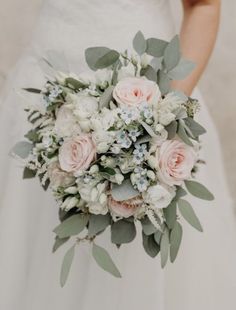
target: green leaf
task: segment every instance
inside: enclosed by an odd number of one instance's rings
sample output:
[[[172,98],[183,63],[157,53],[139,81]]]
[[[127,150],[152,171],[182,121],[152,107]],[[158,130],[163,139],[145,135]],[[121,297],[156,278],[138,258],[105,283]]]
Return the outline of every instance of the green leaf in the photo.
[[[114,86],[112,86],[112,85],[108,87],[101,96],[99,100],[99,105],[100,109],[105,108],[103,107],[108,107],[109,104],[113,97],[112,94],[113,94]]]
[[[142,234],[143,246],[147,254],[153,258],[156,257],[160,250],[160,249],[159,245],[155,242],[154,236],[153,234],[148,236],[144,234],[144,231]]]
[[[162,236],[162,232],[159,230],[155,232],[154,237],[155,240],[157,244],[160,244]]]
[[[164,216],[167,224],[170,230],[171,229],[174,227],[176,220],[177,216],[176,209],[177,205],[176,207],[176,202],[174,199],[169,205],[168,207],[163,209]]]
[[[111,194],[114,200],[118,201],[122,201],[131,199],[139,195],[139,193],[137,190],[136,191],[132,185],[130,180],[129,179],[125,179],[120,185],[116,184],[112,184]]]
[[[157,72],[149,65],[146,67],[141,69],[140,74],[140,75],[144,76],[148,79],[152,81],[157,82]]]
[[[61,269],[60,280],[61,287],[65,287],[64,286],[67,280],[71,267],[74,258],[75,250],[75,245],[73,245],[66,253],[64,257]]]
[[[169,232],[168,228],[166,228],[162,236],[161,241],[160,247],[161,263],[161,267],[164,268],[167,262],[169,253]]]
[[[28,133],[23,136],[25,137],[32,142],[38,142],[39,138],[39,134],[38,134],[37,130],[31,130],[27,132]]]
[[[97,70],[96,64],[98,60],[108,53],[110,50],[109,48],[100,46],[99,47],[95,47],[87,48],[85,51],[85,58],[88,65],[92,70]]]
[[[86,214],[77,214],[70,217],[64,221],[53,230],[53,232],[57,234],[59,238],[63,238],[68,237],[79,234],[79,233],[83,231],[83,230],[87,224],[89,219],[89,216]]]
[[[27,167],[25,167],[23,171],[23,179],[28,179],[33,178],[35,177],[37,172],[36,170],[32,170]]]
[[[166,47],[168,43],[166,41],[154,38],[150,38],[146,40],[147,44],[147,46],[146,53],[152,56],[156,57],[160,57],[164,55],[164,52]]]
[[[170,261],[173,263],[175,260],[177,256],[180,246],[182,238],[182,236],[183,232],[182,227],[179,222],[176,221],[175,225],[172,230],[171,232],[170,239]]]
[[[100,215],[91,214],[89,220],[88,233],[89,237],[95,236],[96,235],[100,232],[107,228],[110,224],[110,219],[111,219],[109,214],[104,215],[98,214]]]
[[[177,133],[181,140],[185,143],[190,146],[193,146],[193,144],[189,138],[182,123],[182,120],[179,120],[178,125],[178,129]]]
[[[152,223],[146,215],[141,221],[143,231],[145,235],[150,235],[156,232],[157,230],[157,229]]]
[[[60,238],[57,236],[56,236],[54,245],[53,246],[53,253],[57,251],[56,250],[60,247],[70,239],[69,237],[64,238]]]
[[[177,121],[172,121],[172,122],[164,128],[167,130],[168,134],[168,139],[171,140],[175,137],[177,130],[178,125]]]
[[[98,265],[104,270],[110,273],[114,276],[118,278],[121,278],[121,275],[119,271],[114,263],[111,258],[107,251],[103,248],[93,243],[92,252],[94,258]]]
[[[119,59],[120,55],[117,51],[113,50],[109,50],[105,55],[98,59],[96,63],[95,64],[95,68],[97,69],[101,69],[106,68],[110,66],[116,62]]]
[[[129,243],[129,242],[133,241],[136,235],[136,228],[134,223],[124,220],[120,220],[116,222],[114,222],[111,226],[111,237],[112,243],[117,244]]]
[[[196,215],[192,207],[189,202],[185,201],[187,200],[180,199],[178,202],[178,207],[181,214],[189,224],[199,231],[202,232],[203,230],[199,220]]]
[[[140,123],[146,131],[151,137],[156,137],[156,135],[151,126],[150,126],[146,123],[142,121],[140,121]]]
[[[169,43],[166,48],[164,52],[164,63],[167,70],[169,71],[175,67],[176,67],[180,60],[180,46],[179,37],[176,35]]]
[[[158,57],[160,58],[155,57],[151,60],[150,64],[151,66],[155,71],[156,72],[161,69],[162,69],[162,63],[163,57]]]
[[[143,34],[141,31],[138,31],[133,40],[133,47],[136,52],[140,55],[143,55],[141,54],[145,53],[147,46],[147,44]]]
[[[110,175],[113,176],[117,173],[116,172],[113,168],[109,167],[106,167],[100,166],[99,170],[101,170],[99,171]]]
[[[187,195],[187,193],[181,186],[177,186],[176,195],[174,198],[175,202],[176,201],[182,197],[183,197]]]
[[[68,78],[66,78],[65,81],[66,85],[67,85],[74,88],[74,89],[78,90],[85,87],[86,85],[78,80],[74,78],[70,77]]]
[[[170,71],[168,73],[169,78],[173,79],[174,80],[181,80],[188,76],[193,70],[195,68],[195,64],[193,62],[183,59],[181,59],[176,67],[174,68]]]
[[[32,88],[23,88],[23,90],[24,90],[31,93],[40,94],[41,92],[41,90],[40,89]]]
[[[184,119],[185,123],[191,131],[194,137],[196,138],[203,134],[207,133],[206,132],[205,128],[203,127],[192,118],[190,117]]]
[[[164,95],[168,93],[170,89],[170,80],[168,76],[165,72],[161,70],[161,71],[158,72],[158,85],[160,89],[162,95]]]
[[[185,185],[187,189],[192,195],[197,197],[201,199],[210,201],[214,200],[214,195],[203,185],[196,181],[188,180],[186,180],[185,183]]]
[[[26,159],[29,155],[33,147],[33,144],[27,141],[21,141],[17,143],[16,143],[14,147],[11,149],[10,154],[12,155],[16,155],[22,158],[22,159]]]

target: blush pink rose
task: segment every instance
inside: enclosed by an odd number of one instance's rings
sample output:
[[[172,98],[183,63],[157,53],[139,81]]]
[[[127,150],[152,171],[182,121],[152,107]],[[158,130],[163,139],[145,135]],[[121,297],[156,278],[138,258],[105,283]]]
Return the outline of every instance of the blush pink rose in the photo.
[[[94,143],[90,136],[91,135],[83,134],[72,138],[65,141],[59,150],[59,160],[61,169],[65,171],[74,173],[85,170],[90,166],[91,162],[95,159],[96,155],[96,148]]]
[[[59,162],[57,161],[58,162],[53,162],[49,165],[48,170],[48,174],[50,181],[50,185],[54,188],[56,188],[60,186],[66,187],[74,183],[75,178],[72,174],[61,170]]]
[[[161,97],[161,93],[158,86],[155,82],[142,78],[133,77],[125,78],[118,82],[113,91],[113,97],[119,104],[124,105],[133,106],[138,105],[144,102],[153,103],[157,103]]]
[[[130,199],[125,201],[118,201],[114,200],[110,195],[108,201],[108,206],[111,211],[117,216],[125,218],[127,218],[134,215],[141,206],[143,201],[142,198],[139,197]]]
[[[182,185],[183,181],[190,178],[192,170],[195,164],[197,156],[193,148],[187,145],[180,141],[176,140],[169,141],[169,140],[163,143],[160,148],[157,152],[156,155],[158,162],[159,169],[158,174],[159,177],[162,182],[171,186],[174,185]]]

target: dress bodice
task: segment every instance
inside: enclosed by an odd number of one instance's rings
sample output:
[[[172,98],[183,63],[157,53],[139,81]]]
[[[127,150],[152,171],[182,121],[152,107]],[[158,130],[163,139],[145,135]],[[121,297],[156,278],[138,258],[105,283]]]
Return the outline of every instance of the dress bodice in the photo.
[[[83,58],[84,49],[90,46],[102,45],[121,50],[131,47],[132,39],[137,31],[140,30],[144,33],[146,37],[157,37],[165,39],[170,39],[174,33],[174,27],[168,0],[149,0],[145,1],[141,0],[102,0],[72,0],[68,1],[64,0],[46,0],[43,6],[40,22],[37,28],[33,41],[34,49],[38,54],[43,52],[44,50],[51,49],[59,51],[64,51],[73,63],[76,60]]]

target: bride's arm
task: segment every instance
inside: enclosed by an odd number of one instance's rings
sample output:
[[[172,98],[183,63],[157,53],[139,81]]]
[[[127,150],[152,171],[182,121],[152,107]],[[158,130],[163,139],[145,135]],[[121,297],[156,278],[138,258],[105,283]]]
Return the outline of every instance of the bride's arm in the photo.
[[[196,63],[196,67],[190,76],[189,76],[184,80],[173,82],[173,87],[183,91],[187,94],[190,95],[193,89],[196,85],[201,75],[204,70],[214,46],[215,41],[218,29],[220,12],[220,0],[182,0],[183,4],[184,13],[180,36],[181,44],[181,49],[184,57],[195,62]]]

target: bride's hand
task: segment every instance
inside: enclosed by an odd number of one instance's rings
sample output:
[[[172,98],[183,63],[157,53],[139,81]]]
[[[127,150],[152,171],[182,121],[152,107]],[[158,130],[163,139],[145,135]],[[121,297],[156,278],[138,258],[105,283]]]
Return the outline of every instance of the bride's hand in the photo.
[[[183,91],[188,95],[192,95],[191,94],[206,66],[214,46],[218,30],[220,13],[220,0],[182,0],[184,13],[183,18],[180,36],[181,44],[181,49],[184,57],[195,62],[196,66],[191,75],[185,79],[180,81],[175,81],[172,83],[172,87]]]

